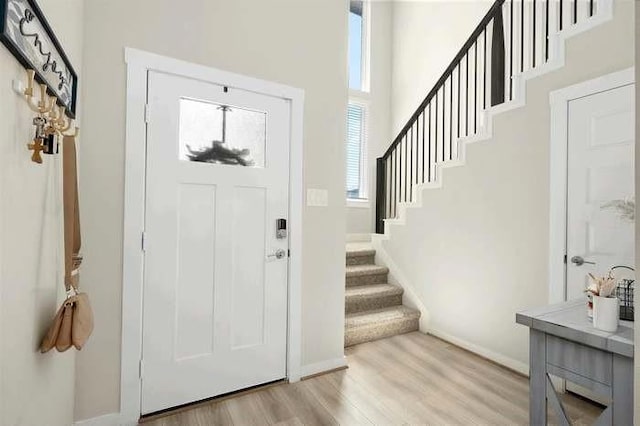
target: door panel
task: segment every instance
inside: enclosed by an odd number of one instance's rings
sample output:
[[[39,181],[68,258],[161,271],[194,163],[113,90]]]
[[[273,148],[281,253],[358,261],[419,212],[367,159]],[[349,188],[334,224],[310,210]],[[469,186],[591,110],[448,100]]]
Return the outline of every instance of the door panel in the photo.
[[[584,297],[584,290],[588,282],[588,273],[604,275],[615,265],[634,266],[634,224],[625,218],[611,203],[630,199],[635,195],[634,172],[634,147],[635,143],[634,112],[634,85],[629,85],[575,100],[569,103],[568,175],[567,262],[567,300]],[[586,262],[581,265],[570,262],[573,256],[581,256]]]
[[[233,228],[234,232],[232,269],[233,279],[232,283],[233,293],[232,299],[231,344],[233,350],[255,346],[263,344],[265,323],[264,318],[264,296],[266,292],[264,276],[266,247],[264,238],[266,225],[264,221],[266,207],[266,194],[263,188],[241,188],[235,188],[233,207]],[[254,296],[247,300],[246,294]]]
[[[145,231],[145,275],[144,280],[142,412],[146,414],[286,377],[287,283],[288,257],[273,260],[268,255],[275,251],[288,249],[287,239],[276,239],[275,220],[288,217],[289,123],[289,103],[285,100],[181,77],[152,72],[149,76],[150,122],[148,126]]]
[[[203,355],[209,355],[213,352],[214,324],[214,297],[212,284],[214,276],[215,254],[215,186],[185,184],[178,187],[178,202],[179,210],[177,259],[178,265],[176,287],[176,325],[175,356],[177,360]],[[196,329],[191,328],[195,322],[201,325]]]

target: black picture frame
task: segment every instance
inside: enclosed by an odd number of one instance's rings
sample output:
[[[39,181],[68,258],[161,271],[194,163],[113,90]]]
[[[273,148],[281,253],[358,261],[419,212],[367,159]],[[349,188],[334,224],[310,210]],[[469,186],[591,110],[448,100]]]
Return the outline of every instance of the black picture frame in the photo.
[[[59,41],[39,6],[35,0],[0,0],[0,41],[6,47],[25,69],[33,69],[35,72],[35,80],[41,84],[46,84],[48,95],[58,97],[58,105],[65,107],[66,115],[72,119],[76,117],[78,82],[78,77],[73,67]],[[68,100],[66,103],[61,101],[60,90],[52,85],[50,81],[45,77],[46,68],[32,62],[28,55],[10,36],[8,32],[8,25],[9,7],[10,3],[16,4],[18,3],[27,5],[37,21],[39,23],[49,39],[52,51],[48,51],[50,59],[53,55],[57,55],[62,61],[64,66],[65,76],[71,77]],[[38,35],[30,33],[29,37],[24,37],[25,40],[29,39],[30,43],[36,43],[38,39]],[[54,64],[53,70],[60,65],[56,60],[49,63],[49,68]],[[42,43],[40,46],[40,52],[42,52]],[[41,53],[44,58],[48,56]],[[64,80],[60,78],[61,83]]]

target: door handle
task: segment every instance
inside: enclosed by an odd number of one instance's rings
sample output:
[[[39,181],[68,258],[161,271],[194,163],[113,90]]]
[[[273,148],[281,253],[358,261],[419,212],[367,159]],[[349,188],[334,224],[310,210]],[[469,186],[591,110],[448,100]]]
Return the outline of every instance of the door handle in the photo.
[[[571,258],[571,262],[577,266],[581,266],[584,264],[589,264],[594,265],[597,263],[593,262],[584,260],[583,257],[579,256],[574,256]]]
[[[267,259],[270,260],[281,259],[286,257],[286,252],[284,249],[280,249],[275,252],[267,255]]]

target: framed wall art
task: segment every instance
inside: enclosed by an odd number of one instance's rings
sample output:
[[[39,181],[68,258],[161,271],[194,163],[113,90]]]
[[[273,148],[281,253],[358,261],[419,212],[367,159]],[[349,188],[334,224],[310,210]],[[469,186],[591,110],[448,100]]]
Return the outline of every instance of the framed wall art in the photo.
[[[41,84],[46,84],[49,95],[56,97],[60,106],[64,106],[67,115],[71,118],[75,118],[78,82],[77,75],[53,31],[35,0],[0,0],[0,40],[25,68],[35,70],[35,80]]]

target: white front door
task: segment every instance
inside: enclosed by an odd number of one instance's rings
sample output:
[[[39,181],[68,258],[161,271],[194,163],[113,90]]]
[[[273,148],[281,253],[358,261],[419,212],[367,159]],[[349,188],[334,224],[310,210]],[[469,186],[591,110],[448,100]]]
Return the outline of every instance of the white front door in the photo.
[[[150,413],[286,377],[288,240],[276,237],[276,221],[288,217],[290,102],[283,99],[162,73],[150,72],[148,83],[149,122],[147,140],[143,338],[142,413]]]
[[[635,96],[634,85],[628,85],[571,101],[568,112],[568,189],[567,222],[567,300],[584,297],[584,289],[588,282],[588,273],[604,276],[613,266],[622,265],[634,267],[634,224],[624,207],[635,198],[634,172],[635,118],[634,108]]]

